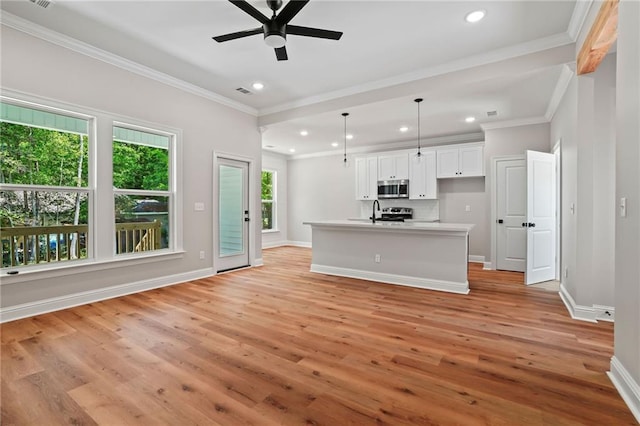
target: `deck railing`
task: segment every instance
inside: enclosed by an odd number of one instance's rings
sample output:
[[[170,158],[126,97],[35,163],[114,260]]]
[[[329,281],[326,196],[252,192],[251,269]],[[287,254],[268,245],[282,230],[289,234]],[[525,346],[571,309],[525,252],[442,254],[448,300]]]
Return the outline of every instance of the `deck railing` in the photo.
[[[12,267],[24,265],[66,261],[87,258],[88,225],[62,225],[58,226],[32,227],[0,227],[0,240],[2,247],[2,267]],[[115,223],[116,254],[129,253],[161,249],[161,222],[156,220],[152,222]]]

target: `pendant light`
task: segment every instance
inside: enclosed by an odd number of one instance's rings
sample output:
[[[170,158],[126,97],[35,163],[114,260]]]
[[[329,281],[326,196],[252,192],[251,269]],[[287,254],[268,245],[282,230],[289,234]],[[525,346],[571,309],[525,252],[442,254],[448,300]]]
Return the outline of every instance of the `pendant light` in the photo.
[[[420,103],[424,100],[421,98],[417,98],[413,101],[417,104],[418,117],[417,132],[418,136],[417,141],[417,151],[416,158],[417,156],[419,160],[421,156],[421,150],[420,129]]]
[[[343,163],[344,167],[348,167],[347,158],[346,148],[347,138],[347,116],[350,114],[345,112],[346,113],[341,113],[344,118],[344,156]]]

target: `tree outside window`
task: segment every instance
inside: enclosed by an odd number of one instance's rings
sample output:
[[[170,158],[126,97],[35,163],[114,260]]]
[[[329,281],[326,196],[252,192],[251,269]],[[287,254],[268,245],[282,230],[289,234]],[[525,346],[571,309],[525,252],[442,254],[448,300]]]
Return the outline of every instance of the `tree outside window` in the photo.
[[[262,214],[262,230],[272,230],[276,229],[275,200],[275,192],[276,172],[272,171],[262,170],[261,188],[262,200],[261,206]]]

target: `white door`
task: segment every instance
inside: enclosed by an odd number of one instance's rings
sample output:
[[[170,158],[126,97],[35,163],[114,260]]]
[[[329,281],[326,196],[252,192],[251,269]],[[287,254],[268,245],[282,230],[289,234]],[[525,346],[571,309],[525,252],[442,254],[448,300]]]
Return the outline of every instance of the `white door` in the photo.
[[[527,258],[525,276],[525,281],[527,285],[555,279],[556,245],[556,207],[555,158],[554,154],[531,151],[527,151],[527,219],[524,223],[527,230]]]
[[[525,159],[497,160],[496,173],[496,210],[497,216],[496,233],[496,269],[503,270],[524,272],[526,267],[527,245],[527,228],[522,225],[526,222],[527,212],[527,172]]]
[[[217,240],[218,244],[216,268],[218,272],[249,266],[249,221],[248,198],[248,163],[234,160],[219,158],[217,164],[218,200],[219,208],[218,215]]]

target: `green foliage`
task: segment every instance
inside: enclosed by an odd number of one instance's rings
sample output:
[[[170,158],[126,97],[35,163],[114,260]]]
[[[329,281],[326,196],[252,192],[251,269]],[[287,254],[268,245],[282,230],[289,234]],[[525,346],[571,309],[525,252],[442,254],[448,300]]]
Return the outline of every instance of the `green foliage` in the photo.
[[[274,172],[262,171],[261,182],[261,195],[262,193],[261,200],[273,200],[273,180]]]
[[[0,122],[0,183],[25,184],[58,186],[83,187],[88,186],[88,159],[87,136],[25,126],[11,123]],[[77,170],[80,159],[82,163],[80,182],[78,182]]]
[[[261,207],[262,213],[262,229],[273,229],[273,214],[274,180],[275,172],[262,171],[261,180],[261,191],[262,203]]]
[[[159,148],[114,141],[113,146],[113,184],[116,188],[125,189],[158,190],[167,190],[169,181],[168,175],[169,167],[169,161],[168,150]]]

